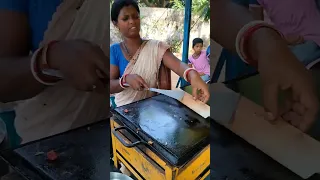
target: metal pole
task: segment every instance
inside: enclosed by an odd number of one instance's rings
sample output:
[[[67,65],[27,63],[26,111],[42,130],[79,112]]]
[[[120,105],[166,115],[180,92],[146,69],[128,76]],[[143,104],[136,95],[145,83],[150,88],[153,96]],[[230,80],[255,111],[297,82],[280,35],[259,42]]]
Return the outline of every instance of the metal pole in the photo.
[[[184,27],[183,45],[182,61],[185,63],[188,63],[188,59],[189,45],[190,34],[191,20],[192,4],[192,0],[185,0],[185,10]],[[178,82],[177,87],[179,86],[179,82],[181,82],[181,86],[179,87],[183,87],[187,85],[188,83],[182,78],[180,78]]]

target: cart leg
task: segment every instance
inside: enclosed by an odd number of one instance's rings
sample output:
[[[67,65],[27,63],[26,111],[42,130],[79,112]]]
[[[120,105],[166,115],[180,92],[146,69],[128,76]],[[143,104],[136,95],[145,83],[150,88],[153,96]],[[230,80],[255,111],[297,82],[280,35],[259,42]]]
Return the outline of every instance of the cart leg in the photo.
[[[119,169],[119,165],[118,161],[119,161],[116,154],[116,149],[115,138],[111,133],[112,148],[113,156],[113,160],[115,168]],[[112,133],[112,129],[116,127],[114,127],[114,122],[112,117],[110,120],[110,125],[111,131]]]

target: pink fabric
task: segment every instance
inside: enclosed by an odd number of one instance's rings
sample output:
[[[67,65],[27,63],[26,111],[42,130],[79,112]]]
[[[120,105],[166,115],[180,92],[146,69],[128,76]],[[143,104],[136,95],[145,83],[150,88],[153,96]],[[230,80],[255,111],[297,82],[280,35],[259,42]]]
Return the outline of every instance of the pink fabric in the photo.
[[[285,35],[298,35],[303,36],[305,40],[312,40],[320,46],[320,13],[317,8],[315,0],[257,0],[261,6],[265,9],[270,19],[278,30],[282,32]]]
[[[191,56],[189,57],[189,61],[194,67],[198,72],[202,72],[203,73],[210,76],[210,65],[208,59],[206,55],[206,51],[202,51],[200,55],[197,59],[194,59],[193,56]]]

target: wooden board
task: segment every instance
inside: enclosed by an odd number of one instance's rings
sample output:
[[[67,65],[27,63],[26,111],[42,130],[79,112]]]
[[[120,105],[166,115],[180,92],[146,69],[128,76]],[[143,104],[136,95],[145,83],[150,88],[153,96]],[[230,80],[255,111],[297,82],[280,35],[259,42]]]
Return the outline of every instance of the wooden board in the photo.
[[[316,173],[320,173],[320,142],[312,138],[284,121],[280,121],[275,124],[272,124],[263,118],[264,109],[260,106],[256,104],[244,97],[241,97],[232,124],[224,125],[225,126],[239,136],[262,151],[269,156],[295,173],[305,179],[306,179]]]
[[[185,93],[183,98],[180,102],[182,103],[191,109],[198,114],[205,118],[210,117],[210,106],[198,100],[196,102],[193,98],[189,93]]]

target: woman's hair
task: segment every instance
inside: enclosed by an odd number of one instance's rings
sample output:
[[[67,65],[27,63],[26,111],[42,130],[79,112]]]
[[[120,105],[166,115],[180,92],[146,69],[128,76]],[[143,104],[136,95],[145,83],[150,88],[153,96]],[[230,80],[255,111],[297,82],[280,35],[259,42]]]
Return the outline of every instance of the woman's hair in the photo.
[[[122,8],[125,7],[129,6],[133,6],[138,12],[140,15],[140,11],[137,1],[133,0],[115,0],[113,4],[112,3],[111,14],[111,20],[115,22],[119,21],[118,20],[118,17]]]
[[[203,40],[200,38],[195,38],[196,39],[193,39],[192,46],[193,48],[196,44],[200,43],[203,44]]]

